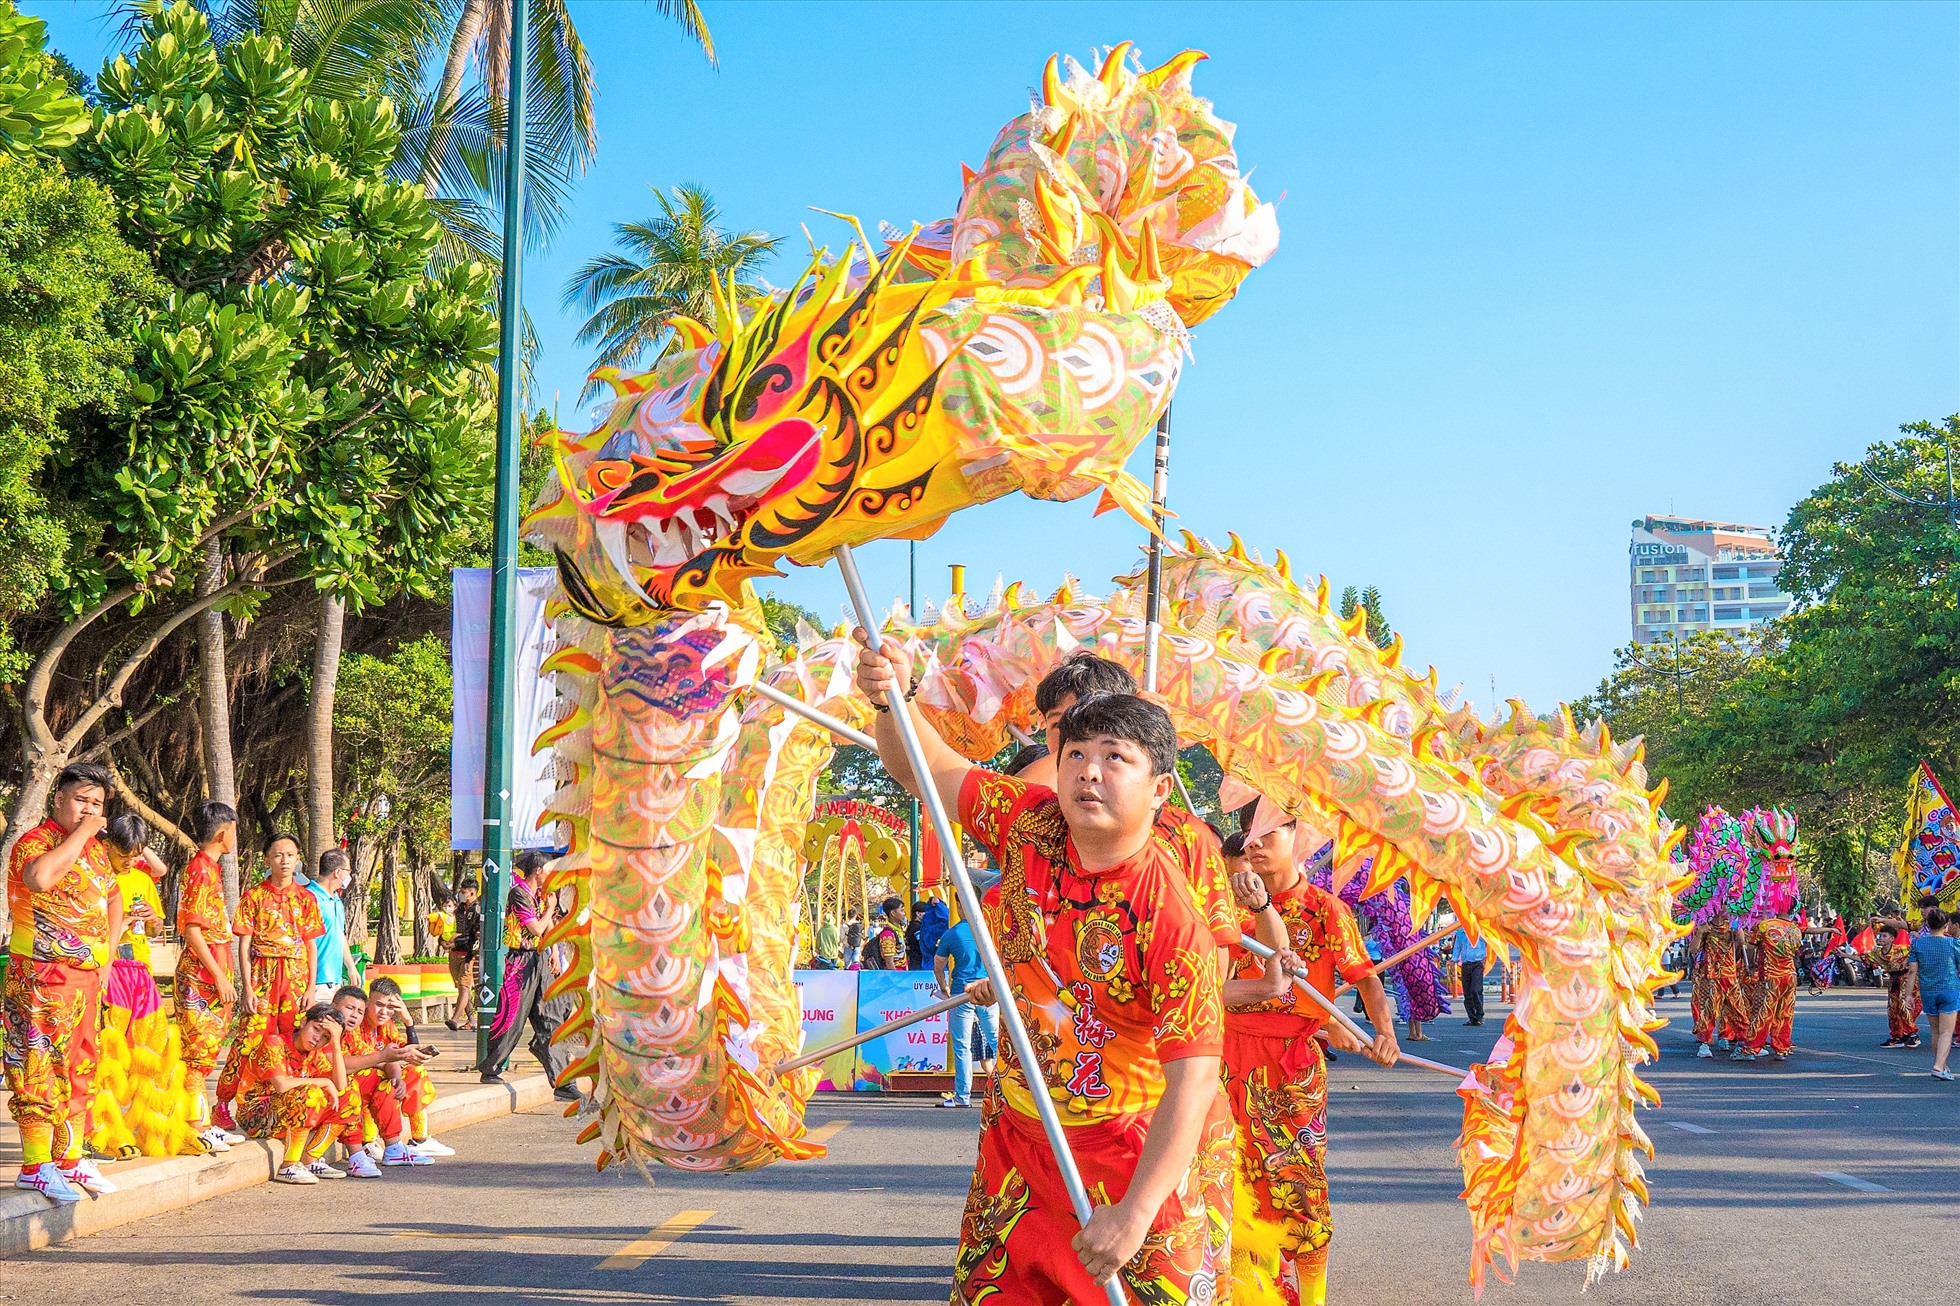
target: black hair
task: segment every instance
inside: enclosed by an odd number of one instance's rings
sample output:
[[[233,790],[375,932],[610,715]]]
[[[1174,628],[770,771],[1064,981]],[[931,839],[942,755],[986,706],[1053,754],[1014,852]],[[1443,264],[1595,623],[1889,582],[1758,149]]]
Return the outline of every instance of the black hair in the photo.
[[[1221,850],[1224,857],[1235,858],[1245,856],[1246,833],[1241,830],[1232,833],[1221,841]]]
[[[274,846],[281,842],[289,842],[293,844],[295,851],[303,853],[303,846],[297,836],[288,832],[278,832],[269,838],[264,847],[264,854],[268,855]]]
[[[1937,932],[1946,927],[1949,921],[1949,917],[1947,913],[1938,908],[1928,908],[1923,915],[1923,921],[1926,929],[1931,932]]]
[[[201,846],[212,841],[226,824],[235,825],[239,819],[235,808],[228,804],[213,800],[200,803],[193,809],[191,827],[192,839]]]
[[[1059,724],[1061,743],[1083,742],[1098,736],[1110,736],[1139,745],[1148,755],[1154,775],[1174,774],[1178,750],[1176,731],[1169,715],[1164,709],[1133,694],[1102,694],[1080,701],[1063,715]]]
[[[450,889],[439,882],[432,882],[430,886],[432,900],[435,906],[440,907],[446,906],[453,901],[453,895]]]
[[[70,788],[84,785],[98,787],[104,790],[105,795],[112,795],[116,788],[114,775],[105,765],[92,762],[76,762],[65,767],[57,776],[52,790],[57,796]]]
[[[331,1002],[335,1004],[344,999],[350,998],[359,999],[364,1005],[368,1000],[368,993],[358,985],[348,984],[340,987],[333,995]]]
[[[103,840],[124,854],[137,854],[149,843],[150,828],[143,818],[133,813],[122,813],[108,820],[102,834]]]
[[[518,853],[514,861],[515,869],[527,876],[533,875],[544,869],[547,859],[544,854],[534,850]]]
[[[1103,694],[1135,696],[1138,687],[1130,672],[1116,662],[1082,651],[1068,657],[1049,671],[1036,687],[1035,704],[1038,711],[1045,714],[1054,710],[1058,704],[1072,696],[1079,702]]]
[[[398,982],[390,976],[380,976],[371,981],[368,991],[369,998],[382,997],[402,997],[402,991]]]
[[[323,879],[342,870],[351,870],[351,860],[345,850],[339,847],[330,847],[321,853],[318,860],[316,879]]]
[[[480,887],[476,880],[473,876],[465,876],[456,886],[455,892],[460,894],[466,891],[473,893],[480,893]]]
[[[295,1023],[295,1033],[305,1024],[321,1021],[330,1021],[344,1029],[346,1024],[341,1018],[340,1013],[329,1003],[315,1003],[307,1008]]]
[[[1016,776],[1038,761],[1047,756],[1048,750],[1044,744],[1030,744],[1019,749],[1007,763],[1002,772],[1009,777]]]
[[[895,895],[886,898],[880,905],[881,914],[888,915],[895,911],[902,911],[905,905],[903,899]]]

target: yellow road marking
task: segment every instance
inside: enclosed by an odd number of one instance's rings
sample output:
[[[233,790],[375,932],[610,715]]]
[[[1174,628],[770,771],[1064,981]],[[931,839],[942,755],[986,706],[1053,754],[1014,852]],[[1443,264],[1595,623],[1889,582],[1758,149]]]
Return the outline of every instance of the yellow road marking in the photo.
[[[846,1120],[837,1120],[808,1131],[806,1136],[809,1141],[820,1143],[826,1143],[835,1137],[852,1122]]]
[[[638,1268],[644,1261],[657,1255],[714,1214],[713,1210],[684,1210],[649,1232],[646,1237],[635,1240],[600,1262],[596,1268],[600,1270],[628,1270]]]

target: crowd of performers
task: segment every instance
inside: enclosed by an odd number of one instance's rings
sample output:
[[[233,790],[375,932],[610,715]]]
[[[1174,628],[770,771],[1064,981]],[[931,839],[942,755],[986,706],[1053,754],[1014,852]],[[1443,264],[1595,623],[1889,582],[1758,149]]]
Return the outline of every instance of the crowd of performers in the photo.
[[[1010,777],[974,766],[942,740],[922,713],[911,710],[930,776],[915,778],[887,709],[875,721],[881,760],[915,794],[928,782],[1002,872],[981,903],[1095,1211],[1079,1227],[1026,1080],[1006,1039],[983,1105],[979,1151],[956,1254],[954,1302],[1062,1303],[1100,1300],[1099,1285],[1119,1275],[1133,1302],[1323,1303],[1332,1223],[1326,1172],[1327,1044],[1391,1065],[1399,1056],[1395,1011],[1350,906],[1308,874],[1315,840],[1280,810],[1247,810],[1230,860],[1212,830],[1171,803],[1178,742],[1171,720],[1116,663],[1081,653],[1052,672],[1036,690],[1048,755]],[[1351,981],[1376,1031],[1365,1045],[1300,995],[1288,975],[1298,971],[1325,995]],[[859,659],[858,685],[874,705],[914,681],[904,649],[889,639]],[[1279,951],[1269,964],[1239,945],[1244,933]],[[984,978],[969,987],[983,1005],[1000,997]]]
[[[1727,1047],[1731,1060],[1749,1061],[1766,1054],[1776,1061],[1788,1060],[1792,1053],[1792,1029],[1803,930],[1793,922],[1779,918],[1762,920],[1747,930],[1737,929],[1725,914],[1718,913],[1713,921],[1697,926],[1689,941],[1692,960],[1691,1008],[1698,1058],[1713,1057],[1717,1043]]]
[[[4,986],[4,1071],[23,1151],[17,1185],[64,1203],[116,1190],[89,1152],[117,1123],[98,1119],[98,1036],[128,1040],[136,1030],[155,1030],[158,1044],[130,1075],[169,1067],[168,1083],[152,1084],[153,1092],[182,1097],[176,1129],[158,1139],[171,1153],[221,1151],[251,1135],[283,1147],[276,1179],[297,1185],[346,1176],[379,1178],[380,1166],[421,1166],[454,1152],[429,1135],[427,1112],[435,1093],[424,1065],[435,1052],[415,1041],[400,986],[390,978],[335,989],[316,985],[314,941],[325,932],[317,894],[296,879],[302,856],[297,839],[280,835],[266,849],[267,874],[226,913],[220,862],[237,847],[237,815],[228,805],[207,801],[196,810],[192,834],[199,846],[184,872],[175,923],[183,942],[169,1021],[149,969],[149,941],[163,913],[153,884],[164,868],[147,848],[150,830],[135,814],[105,815],[114,793],[113,775],[98,764],[78,763],[59,773],[46,821],[21,835],[8,862],[9,953]],[[234,935],[246,962],[243,980],[232,971]],[[217,1071],[216,1108],[207,1105],[203,1085]],[[346,1149],[346,1170],[327,1159],[336,1143]]]

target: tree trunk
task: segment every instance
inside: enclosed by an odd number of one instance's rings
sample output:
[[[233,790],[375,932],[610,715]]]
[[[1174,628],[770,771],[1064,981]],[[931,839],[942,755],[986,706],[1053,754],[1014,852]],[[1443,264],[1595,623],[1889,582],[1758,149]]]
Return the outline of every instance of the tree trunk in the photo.
[[[314,653],[308,722],[307,867],[317,867],[320,855],[335,844],[334,825],[333,720],[334,703],[344,635],[345,605],[341,598],[328,592],[321,595],[320,625]]]
[[[434,956],[437,945],[430,930],[428,919],[433,907],[432,894],[433,866],[412,846],[410,850],[412,920],[413,956]]]
[[[397,902],[396,887],[399,872],[400,836],[391,830],[384,838],[379,882],[380,904],[374,958],[380,964],[395,964],[401,961],[400,936],[400,915]]]
[[[365,944],[368,938],[369,922],[369,908],[379,861],[379,845],[374,837],[355,834],[350,839],[349,853],[353,868],[349,884],[345,892],[350,940],[357,938]],[[376,956],[374,949],[369,948],[369,957]]]
[[[200,706],[206,789],[210,799],[237,808],[236,770],[232,746],[231,713],[224,614],[218,607],[209,608],[196,618],[200,661]],[[195,595],[201,599],[219,590],[225,583],[226,553],[222,537],[213,536],[205,545],[205,559],[197,580]],[[240,888],[236,854],[226,854],[221,860],[223,890],[228,912],[236,909]]]
[[[23,771],[25,778],[15,796],[0,849],[0,863],[10,864],[12,850],[18,838],[45,818],[54,780],[61,768],[38,751],[30,738],[24,738],[26,764]],[[5,903],[6,885],[0,880],[0,905]]]

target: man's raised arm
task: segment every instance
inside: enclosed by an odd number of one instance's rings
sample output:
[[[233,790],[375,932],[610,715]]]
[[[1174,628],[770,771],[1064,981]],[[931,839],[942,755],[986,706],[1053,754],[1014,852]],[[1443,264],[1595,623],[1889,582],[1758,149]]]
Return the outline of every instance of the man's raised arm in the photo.
[[[887,691],[895,687],[906,699],[905,706],[922,748],[931,780],[950,819],[959,820],[960,789],[973,764],[947,745],[922,713],[916,710],[909,697],[914,685],[912,659],[897,641],[885,637],[875,648],[868,634],[860,628],[855,634],[862,647],[856,673],[856,683],[877,709],[873,729],[881,762],[899,785],[914,796],[923,799],[926,794],[906,755],[895,719],[887,707]]]

